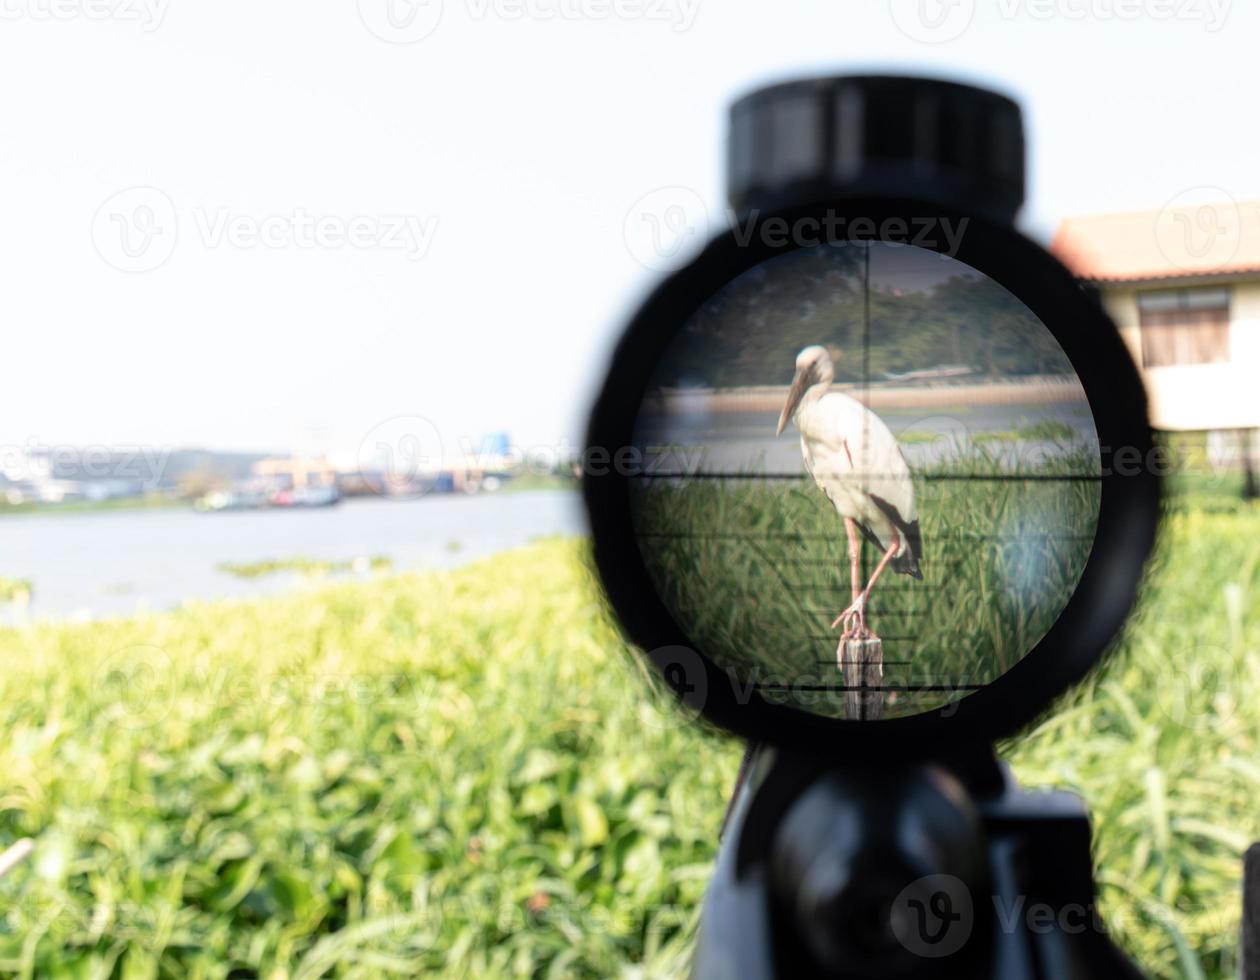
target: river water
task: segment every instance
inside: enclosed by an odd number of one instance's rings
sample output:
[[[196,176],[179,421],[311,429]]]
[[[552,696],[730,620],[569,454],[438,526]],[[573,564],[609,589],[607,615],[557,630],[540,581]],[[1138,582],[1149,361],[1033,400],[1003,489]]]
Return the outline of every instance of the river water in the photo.
[[[0,517],[0,577],[31,580],[35,591],[28,611],[0,605],[0,625],[28,618],[90,619],[172,608],[185,600],[246,597],[293,589],[305,580],[299,573],[285,573],[244,580],[218,569],[218,565],[300,557],[341,562],[381,555],[391,559],[395,570],[451,567],[550,535],[579,535],[587,532],[579,495],[572,490],[498,492],[476,495],[430,495],[411,500],[355,498],[333,508],[199,513],[180,508]],[[703,470],[804,474],[795,428],[775,438],[773,416],[731,413],[669,419],[667,431],[640,431],[643,441],[706,448]],[[902,449],[912,469],[944,460],[977,435],[1030,422],[1053,421],[1066,424],[1086,446],[1095,438],[1088,410],[1077,404],[1029,407],[989,406],[951,417],[885,410],[880,415],[903,440]],[[1068,445],[1023,442],[990,448],[1012,456],[1012,463],[1064,451]],[[917,443],[905,437],[911,432],[946,437]]]
[[[354,498],[332,508],[201,513],[177,508],[68,514],[28,514],[0,518],[0,577],[31,580],[34,595],[26,614],[0,606],[0,622],[13,623],[20,616],[55,619],[93,619],[175,607],[185,600],[245,597],[293,589],[303,577],[293,572],[246,580],[218,570],[222,563],[246,563],[300,556],[339,562],[380,555],[392,558],[394,570],[448,568],[547,536],[587,533],[578,493],[570,491],[518,491],[475,495],[432,495],[412,500]]]

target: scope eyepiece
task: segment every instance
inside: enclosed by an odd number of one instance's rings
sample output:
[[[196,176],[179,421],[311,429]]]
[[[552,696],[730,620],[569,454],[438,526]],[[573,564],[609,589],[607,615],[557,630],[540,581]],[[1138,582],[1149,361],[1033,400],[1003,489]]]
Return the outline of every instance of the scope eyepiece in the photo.
[[[728,158],[730,203],[741,213],[736,223],[652,292],[624,331],[591,416],[586,445],[605,459],[638,461],[583,474],[599,577],[625,631],[682,699],[717,724],[746,737],[814,754],[863,753],[863,758],[928,758],[957,746],[981,746],[1018,731],[1096,662],[1128,614],[1158,522],[1159,480],[1151,467],[1119,466],[1120,459],[1150,459],[1152,440],[1141,379],[1114,325],[1060,263],[1010,224],[1024,196],[1024,140],[1018,105],[1001,95],[950,81],[865,75],[796,81],[755,91],[732,107]]]
[[[868,75],[808,79],[764,87],[738,100],[731,108],[727,160],[728,199],[734,210],[781,207],[848,194],[905,196],[926,199],[1009,223],[1024,202],[1024,135],[1019,105],[1008,97],[969,85],[926,78]]]

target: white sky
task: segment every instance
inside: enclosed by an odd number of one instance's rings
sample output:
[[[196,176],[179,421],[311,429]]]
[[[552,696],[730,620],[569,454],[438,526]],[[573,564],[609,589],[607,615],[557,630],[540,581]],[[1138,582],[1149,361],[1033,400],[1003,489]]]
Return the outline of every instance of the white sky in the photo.
[[[434,30],[413,44],[385,43],[366,24],[388,34],[384,0],[187,0],[0,0],[0,259],[6,356],[0,388],[0,444],[149,444],[354,450],[375,425],[398,414],[425,415],[449,434],[506,429],[522,447],[579,440],[591,391],[622,318],[656,276],[644,263],[644,212],[677,201],[720,222],[725,111],[730,98],[766,81],[817,71],[886,69],[941,73],[998,87],[1022,99],[1030,141],[1029,199],[1022,225],[1044,242],[1063,214],[1154,208],[1207,184],[1241,199],[1260,198],[1260,137],[1252,106],[1259,84],[1260,5],[1222,0],[918,0],[753,3],[720,0],[430,0],[413,25]],[[365,243],[392,229],[395,215],[430,234],[420,259],[394,247],[333,247],[326,237],[357,216]],[[160,229],[135,257],[120,252],[125,218]],[[321,245],[274,216],[330,219]],[[248,232],[259,227],[282,247],[249,246]],[[953,39],[924,44],[936,16]],[[126,272],[109,263],[150,265],[170,253],[157,269]],[[116,199],[135,185],[159,189]]]

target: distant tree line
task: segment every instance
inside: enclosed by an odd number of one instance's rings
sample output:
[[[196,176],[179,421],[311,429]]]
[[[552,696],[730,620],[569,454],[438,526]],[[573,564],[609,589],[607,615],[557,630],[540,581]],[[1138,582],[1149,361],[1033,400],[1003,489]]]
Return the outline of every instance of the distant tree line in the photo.
[[[792,377],[796,352],[809,344],[822,344],[841,354],[835,363],[838,381],[861,381],[867,369],[871,380],[882,380],[886,375],[962,364],[987,377],[1071,373],[1070,364],[1047,329],[1017,298],[984,276],[956,275],[926,290],[900,290],[871,288],[869,346],[864,344],[863,254],[859,248],[826,248],[798,252],[747,272],[708,302],[690,319],[657,373],[659,386],[727,386],[787,383]]]

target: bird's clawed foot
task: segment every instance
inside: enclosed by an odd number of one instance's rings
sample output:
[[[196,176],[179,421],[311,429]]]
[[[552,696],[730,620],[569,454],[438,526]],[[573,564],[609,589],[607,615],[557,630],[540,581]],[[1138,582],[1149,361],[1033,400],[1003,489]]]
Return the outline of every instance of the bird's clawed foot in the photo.
[[[832,630],[843,624],[843,629],[840,640],[857,640],[869,638],[873,635],[865,624],[865,613],[866,593],[861,593],[831,624]]]

